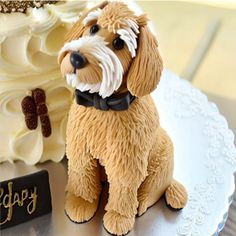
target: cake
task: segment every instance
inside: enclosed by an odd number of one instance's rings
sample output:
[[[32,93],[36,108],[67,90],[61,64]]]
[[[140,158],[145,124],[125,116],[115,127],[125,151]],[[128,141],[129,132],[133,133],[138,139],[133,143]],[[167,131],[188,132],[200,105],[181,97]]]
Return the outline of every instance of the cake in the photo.
[[[64,157],[65,151],[65,131],[67,120],[67,113],[73,97],[73,91],[67,86],[65,81],[61,77],[57,60],[57,55],[59,50],[63,44],[64,36],[71,27],[73,23],[77,21],[81,12],[86,6],[86,1],[8,1],[0,0],[0,144],[0,162],[9,161],[21,160],[30,165],[51,160],[58,162]]]

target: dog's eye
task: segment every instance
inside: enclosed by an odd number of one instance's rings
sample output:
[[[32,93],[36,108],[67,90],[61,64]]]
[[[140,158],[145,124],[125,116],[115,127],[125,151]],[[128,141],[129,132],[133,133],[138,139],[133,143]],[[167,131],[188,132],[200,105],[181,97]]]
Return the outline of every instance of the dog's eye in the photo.
[[[99,30],[99,26],[96,24],[94,24],[90,29],[90,34],[94,34],[98,32]]]
[[[113,40],[113,46],[116,50],[120,50],[123,49],[125,44],[123,40],[119,37]]]

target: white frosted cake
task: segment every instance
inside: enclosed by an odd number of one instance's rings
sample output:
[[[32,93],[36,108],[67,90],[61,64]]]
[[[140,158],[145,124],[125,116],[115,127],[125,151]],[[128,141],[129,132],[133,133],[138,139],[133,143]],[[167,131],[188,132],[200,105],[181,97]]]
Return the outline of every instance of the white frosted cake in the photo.
[[[73,95],[72,91],[67,87],[66,83],[61,77],[57,60],[57,54],[63,43],[64,36],[74,22],[78,20],[81,11],[85,8],[86,2],[80,1],[66,1],[60,2],[54,1],[49,4],[36,5],[37,7],[28,7],[24,9],[13,6],[9,9],[4,6],[5,2],[0,0],[0,111],[0,162],[7,161],[22,160],[28,164],[34,164],[48,160],[59,161],[62,159],[65,153],[65,131],[67,119],[67,114]],[[27,1],[21,1],[22,4]]]

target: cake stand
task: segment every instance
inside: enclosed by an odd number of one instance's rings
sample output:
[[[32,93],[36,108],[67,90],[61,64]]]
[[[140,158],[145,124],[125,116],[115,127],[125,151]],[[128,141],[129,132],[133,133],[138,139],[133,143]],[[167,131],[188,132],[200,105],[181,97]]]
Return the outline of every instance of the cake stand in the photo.
[[[233,174],[236,169],[236,150],[234,146],[234,135],[228,128],[227,121],[219,112],[216,106],[208,101],[206,96],[201,92],[195,88],[188,82],[165,70],[160,83],[156,91],[152,94],[157,106],[161,119],[161,125],[167,130],[173,141],[175,149],[175,165],[174,174],[175,178],[185,185],[189,194],[189,199],[187,205],[182,211],[174,212],[168,209],[162,199],[147,211],[143,216],[136,218],[135,227],[128,235],[131,236],[164,236],[168,235],[173,236],[201,236],[218,235],[224,226],[234,190],[234,178]],[[103,227],[102,222],[102,218],[104,214],[104,209],[107,199],[107,186],[104,187],[99,208],[93,219],[87,223],[81,224],[76,224],[71,222],[64,213],[64,201],[65,195],[64,191],[67,180],[67,163],[64,159],[62,163],[54,163],[50,162],[34,166],[27,166],[21,162],[17,162],[13,164],[5,163],[0,165],[0,179],[3,180],[31,173],[43,169],[47,169],[49,173],[53,204],[53,209],[52,213],[35,219],[20,225],[2,231],[2,236],[33,235],[41,235],[45,236],[50,235],[60,236],[71,235],[92,236],[109,235]]]

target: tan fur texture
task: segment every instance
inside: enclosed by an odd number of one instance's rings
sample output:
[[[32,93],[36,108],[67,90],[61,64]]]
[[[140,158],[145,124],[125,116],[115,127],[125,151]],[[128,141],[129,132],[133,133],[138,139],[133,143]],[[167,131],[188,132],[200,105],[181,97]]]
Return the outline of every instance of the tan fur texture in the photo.
[[[138,47],[136,57],[132,59],[126,47],[120,51],[115,51],[124,68],[124,78],[121,86],[115,94],[128,90],[137,97],[128,110],[116,112],[111,110],[105,111],[98,110],[93,107],[80,106],[74,101],[70,109],[67,130],[68,181],[66,203],[66,212],[71,219],[76,222],[88,221],[96,212],[101,191],[101,166],[104,167],[109,185],[109,199],[105,208],[104,225],[109,232],[116,235],[123,235],[127,233],[133,228],[136,214],[142,215],[147,209],[158,201],[164,193],[167,203],[172,207],[178,209],[183,208],[187,201],[187,193],[183,186],[173,179],[173,146],[171,140],[167,134],[160,126],[158,113],[149,93],[155,89],[160,79],[162,68],[162,61],[157,47],[158,45],[156,40],[149,30],[146,24],[146,16],[137,16],[122,3],[102,3],[104,14],[98,21],[103,22],[100,34],[104,36],[109,43],[115,36],[113,29],[125,26],[119,22],[123,18],[135,18],[139,25]],[[87,34],[88,29],[82,23],[81,19],[68,35],[66,41],[69,41]],[[70,67],[66,54],[60,58],[62,74],[68,73]],[[116,13],[112,20],[112,12]],[[108,47],[112,48],[110,42]],[[82,18],[86,17],[87,12]]]
[[[115,33],[117,29],[124,28],[126,25],[123,20],[128,18],[134,20],[136,20],[136,18],[133,13],[129,8],[127,8],[125,4],[121,2],[114,2],[113,4],[108,7],[104,9],[102,16],[99,18],[98,23],[100,25],[104,28],[107,28],[108,31],[113,32]]]
[[[139,44],[137,55],[133,61],[128,73],[127,78],[127,86],[129,91],[134,95],[138,97],[144,96],[151,93],[157,86],[160,79],[161,74],[163,67],[162,60],[158,50],[158,45],[157,41],[151,32],[149,31],[148,26],[140,27]],[[139,69],[144,68],[146,69]]]
[[[85,28],[82,22],[83,22],[84,18],[88,15],[88,13],[93,11],[97,9],[98,8],[103,9],[108,3],[106,0],[98,5],[83,13],[79,20],[77,21],[68,34],[67,34],[65,38],[65,42],[69,42],[75,39],[77,39],[82,36],[85,29]]]

